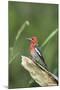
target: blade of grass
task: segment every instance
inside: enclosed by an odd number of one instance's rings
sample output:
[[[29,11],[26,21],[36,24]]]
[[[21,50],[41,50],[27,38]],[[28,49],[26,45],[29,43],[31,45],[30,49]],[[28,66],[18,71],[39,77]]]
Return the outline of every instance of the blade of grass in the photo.
[[[12,61],[19,55],[20,55],[20,52],[18,52],[15,56],[14,55],[10,61],[9,59],[9,63],[10,65]]]
[[[15,43],[18,39],[23,31],[25,27],[30,25],[30,23],[27,19],[22,25],[18,31],[17,35],[16,36],[14,44],[15,44]],[[9,60],[9,64],[11,64],[11,63],[20,53],[19,51],[16,55],[11,58],[11,60]],[[14,46],[13,49],[14,51]]]
[[[49,35],[41,46],[40,48],[43,48],[48,42],[58,31],[58,29],[55,30]]]
[[[25,21],[24,23],[18,31],[17,35],[16,36],[16,41],[18,39],[25,27],[30,25],[29,21]]]

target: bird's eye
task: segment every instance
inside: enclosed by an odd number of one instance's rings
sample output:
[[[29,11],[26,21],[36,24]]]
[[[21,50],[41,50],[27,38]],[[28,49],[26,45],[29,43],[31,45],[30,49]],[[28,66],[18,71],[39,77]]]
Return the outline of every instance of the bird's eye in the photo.
[[[34,40],[33,37],[32,40]]]

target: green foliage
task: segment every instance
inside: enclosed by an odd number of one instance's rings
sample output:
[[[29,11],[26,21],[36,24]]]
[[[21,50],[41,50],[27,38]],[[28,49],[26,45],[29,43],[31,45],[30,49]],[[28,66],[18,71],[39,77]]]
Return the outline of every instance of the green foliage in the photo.
[[[54,35],[57,33],[58,29],[57,29],[53,31],[46,39],[43,43],[40,48],[44,47]]]
[[[58,35],[57,31],[59,31],[55,28],[58,28],[58,5],[52,4],[39,4],[18,2],[15,2],[9,1],[9,6],[8,4],[9,12],[9,17],[8,15],[9,21],[9,88],[27,87],[39,86],[30,76],[28,72],[26,71],[25,70],[21,65],[21,55],[26,55],[24,56],[30,57],[29,48],[28,50],[29,46],[29,42],[24,38],[27,38],[33,36],[33,35],[38,37],[39,42],[39,46],[41,46],[41,48],[42,52],[47,64],[48,64],[49,70],[56,75],[57,75],[58,71],[58,45],[57,43],[58,39]],[[30,27],[27,27],[28,26]]]
[[[25,21],[24,23],[18,31],[16,38],[16,40],[17,40],[22,32],[26,26],[26,25],[29,26],[29,21]]]

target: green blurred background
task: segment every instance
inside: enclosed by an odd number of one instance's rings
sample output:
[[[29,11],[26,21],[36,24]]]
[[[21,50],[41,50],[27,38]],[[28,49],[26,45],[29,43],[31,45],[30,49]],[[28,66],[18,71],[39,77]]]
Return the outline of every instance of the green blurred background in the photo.
[[[56,4],[47,4],[35,3],[19,2],[9,1],[8,4],[8,16],[9,22],[8,20],[9,24],[9,60],[12,60],[10,59],[14,58],[13,60],[9,65],[9,88],[28,87],[35,87],[39,86],[31,77],[27,71],[21,66],[21,55],[24,55],[29,57],[30,56],[29,49],[29,42],[24,38],[28,37],[37,36],[39,41],[39,46],[41,46],[45,40],[50,34],[52,32],[57,28],[58,28],[58,5]],[[50,71],[54,74],[58,76],[58,33],[56,33],[54,37],[50,40],[49,41],[47,45],[42,48],[42,52],[47,64]],[[18,40],[16,41],[15,39],[18,32],[18,31],[22,25],[27,19],[30,23],[30,25],[25,27],[23,32],[21,34]],[[18,56],[17,53],[20,53]],[[14,56],[15,56],[16,56],[15,59]]]

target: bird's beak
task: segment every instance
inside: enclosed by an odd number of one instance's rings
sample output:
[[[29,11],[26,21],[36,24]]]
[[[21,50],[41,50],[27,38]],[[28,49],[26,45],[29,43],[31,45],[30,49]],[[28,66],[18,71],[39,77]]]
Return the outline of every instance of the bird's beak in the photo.
[[[30,41],[33,39],[29,38],[25,38]]]

